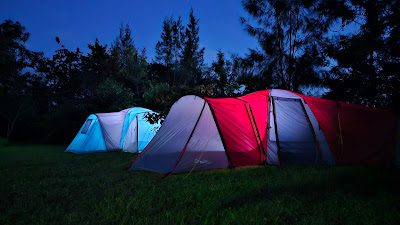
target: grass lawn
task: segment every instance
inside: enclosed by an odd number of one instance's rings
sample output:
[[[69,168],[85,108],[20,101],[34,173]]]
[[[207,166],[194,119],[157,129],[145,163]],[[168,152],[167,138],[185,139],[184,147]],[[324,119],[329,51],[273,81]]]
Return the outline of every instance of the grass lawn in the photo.
[[[125,170],[137,155],[119,152],[78,155],[64,152],[65,146],[51,146],[23,145],[0,148],[0,224],[162,224],[294,224],[400,224],[400,169],[382,169],[371,167],[282,167],[272,166],[234,169],[234,171],[222,170],[168,176],[164,179],[158,174]]]

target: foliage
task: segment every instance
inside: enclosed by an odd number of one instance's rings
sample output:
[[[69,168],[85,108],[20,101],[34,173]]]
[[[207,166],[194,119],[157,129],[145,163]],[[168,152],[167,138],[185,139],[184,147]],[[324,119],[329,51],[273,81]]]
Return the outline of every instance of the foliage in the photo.
[[[161,35],[161,41],[158,41],[156,45],[156,65],[160,65],[158,67],[154,66],[153,69],[157,69],[157,75],[160,79],[160,81],[168,83],[170,85],[179,85],[184,82],[179,70],[179,66],[182,48],[183,29],[182,22],[180,16],[176,21],[172,16],[169,18],[165,18],[163,24],[163,31]]]
[[[32,60],[42,57],[42,54],[27,50],[24,44],[28,39],[30,35],[22,25],[18,22],[14,22],[10,20],[6,20],[4,23],[0,24],[0,106],[0,118],[5,121],[6,127],[6,136],[8,142],[17,122],[33,107],[32,97],[32,92],[36,86],[34,81],[38,80],[26,69],[32,68],[33,64]]]
[[[327,32],[332,20],[318,13],[323,3],[318,1],[296,1],[292,0],[288,1],[278,0],[279,1],[245,0],[243,2],[244,9],[251,15],[249,19],[242,17],[241,21],[247,32],[258,40],[261,49],[251,49],[249,55],[244,59],[243,66],[247,67],[249,71],[245,76],[255,77],[259,84],[250,82],[248,85],[257,85],[258,89],[264,89],[267,87],[274,87],[299,92],[302,86],[318,86],[324,74],[323,68],[327,65],[327,60],[322,53],[323,37]]]
[[[112,45],[101,44],[98,39],[88,45],[89,52],[85,54],[78,49],[68,50],[58,36],[54,39],[61,47],[49,58],[44,57],[43,53],[27,50],[26,45],[30,35],[19,22],[5,20],[0,26],[0,135],[11,141],[33,141],[51,143],[68,143],[88,115],[97,112],[118,111],[129,107],[140,106],[155,110],[158,114],[147,116],[150,122],[164,118],[175,101],[184,95],[197,95],[203,97],[232,97],[269,88],[281,88],[304,93],[316,93],[330,99],[377,107],[395,108],[400,106],[400,54],[399,1],[388,0],[370,1],[346,0],[332,1],[312,0],[308,1],[258,0],[243,0],[242,5],[248,14],[240,19],[246,32],[259,41],[259,48],[249,50],[249,54],[244,57],[234,54],[229,57],[220,50],[210,65],[204,63],[204,48],[200,45],[199,21],[191,8],[186,25],[181,18],[168,17],[164,19],[160,39],[155,47],[156,57],[152,61],[147,58],[145,49],[138,48],[133,39],[133,32],[127,23],[122,25]]]
[[[348,1],[347,7],[350,15],[354,18],[351,22],[359,27],[357,32],[347,35],[336,35],[325,52],[335,61],[329,77],[326,81],[326,85],[332,90],[325,97],[353,103],[377,107],[399,107],[400,103],[400,16],[400,1],[392,1],[382,0],[380,1]]]
[[[195,85],[200,85],[202,80],[202,67],[204,62],[203,57],[205,48],[200,48],[199,43],[200,39],[199,34],[199,20],[195,18],[194,14],[193,9],[191,9],[189,23],[187,24],[183,38],[183,49],[181,61],[181,64],[183,72],[187,77],[186,80],[187,84],[194,86]]]
[[[129,25],[122,25],[120,29],[120,34],[115,40],[111,48],[111,57],[113,69],[112,73],[113,79],[121,83],[127,89],[127,93],[132,92],[135,97],[131,99],[132,103],[138,103],[142,101],[142,96],[147,85],[146,76],[147,78],[147,64],[145,50],[144,48],[141,52],[135,47],[132,37],[132,32]]]
[[[239,64],[239,60],[236,56],[232,56],[232,60],[227,60],[223,52],[218,50],[217,56],[217,60],[212,62],[208,75],[204,81],[204,83],[214,87],[215,91],[209,94],[209,96],[218,97],[234,96],[236,91],[239,87],[237,82],[237,78],[240,72]]]

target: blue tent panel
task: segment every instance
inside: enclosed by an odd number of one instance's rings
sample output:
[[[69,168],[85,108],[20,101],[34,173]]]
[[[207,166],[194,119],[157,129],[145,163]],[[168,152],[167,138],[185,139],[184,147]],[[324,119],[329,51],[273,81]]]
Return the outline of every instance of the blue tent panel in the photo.
[[[139,107],[133,107],[135,108],[131,108],[126,115],[124,122],[122,131],[121,144],[121,149],[123,146],[123,141],[124,143],[126,133],[132,121],[134,120],[138,113],[151,112],[152,112],[151,110]]]
[[[99,122],[97,116],[92,114],[90,115],[82,126],[78,133],[65,152],[72,152],[77,154],[97,152],[105,152],[107,151],[103,136],[101,130]],[[82,131],[86,126],[86,133]],[[87,129],[86,124],[91,123]]]
[[[147,145],[152,139],[155,135],[156,133],[156,129],[160,127],[161,125],[158,123],[154,124],[150,124],[146,119],[145,117],[146,113],[142,113],[138,114],[138,125],[139,129],[138,130],[138,152],[141,152]]]

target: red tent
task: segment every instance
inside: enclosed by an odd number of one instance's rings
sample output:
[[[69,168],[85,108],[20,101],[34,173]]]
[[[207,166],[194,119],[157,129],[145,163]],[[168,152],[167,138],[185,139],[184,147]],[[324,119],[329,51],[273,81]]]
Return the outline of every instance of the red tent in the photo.
[[[306,96],[283,90],[273,89],[257,92],[237,98],[205,99],[195,96],[184,96],[173,105],[163,125],[150,143],[131,165],[130,170],[146,170],[164,173],[175,173],[196,170],[222,168],[264,164],[281,165],[315,165],[319,164],[332,165],[381,164],[393,163],[395,157],[396,125],[395,114],[391,111],[361,106]]]

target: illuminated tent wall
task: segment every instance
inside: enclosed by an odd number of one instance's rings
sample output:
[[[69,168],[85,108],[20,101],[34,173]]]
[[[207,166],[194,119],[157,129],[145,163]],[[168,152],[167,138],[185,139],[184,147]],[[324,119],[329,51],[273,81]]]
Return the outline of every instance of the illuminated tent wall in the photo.
[[[306,96],[283,90],[272,89],[258,92],[241,97],[216,99],[207,98],[203,99],[195,96],[184,96],[174,104],[158,133],[144,150],[131,165],[130,170],[145,170],[163,173],[174,173],[197,170],[234,167],[267,163],[274,165],[340,165],[393,163],[395,152],[395,117],[391,111],[376,109]]]
[[[90,115],[85,122],[74,139],[65,151],[79,154],[97,152],[116,151],[141,152],[154,136],[156,127],[161,126],[158,124],[151,124],[146,121],[145,114],[154,112],[145,108],[135,107],[116,112],[106,113],[99,113]]]

